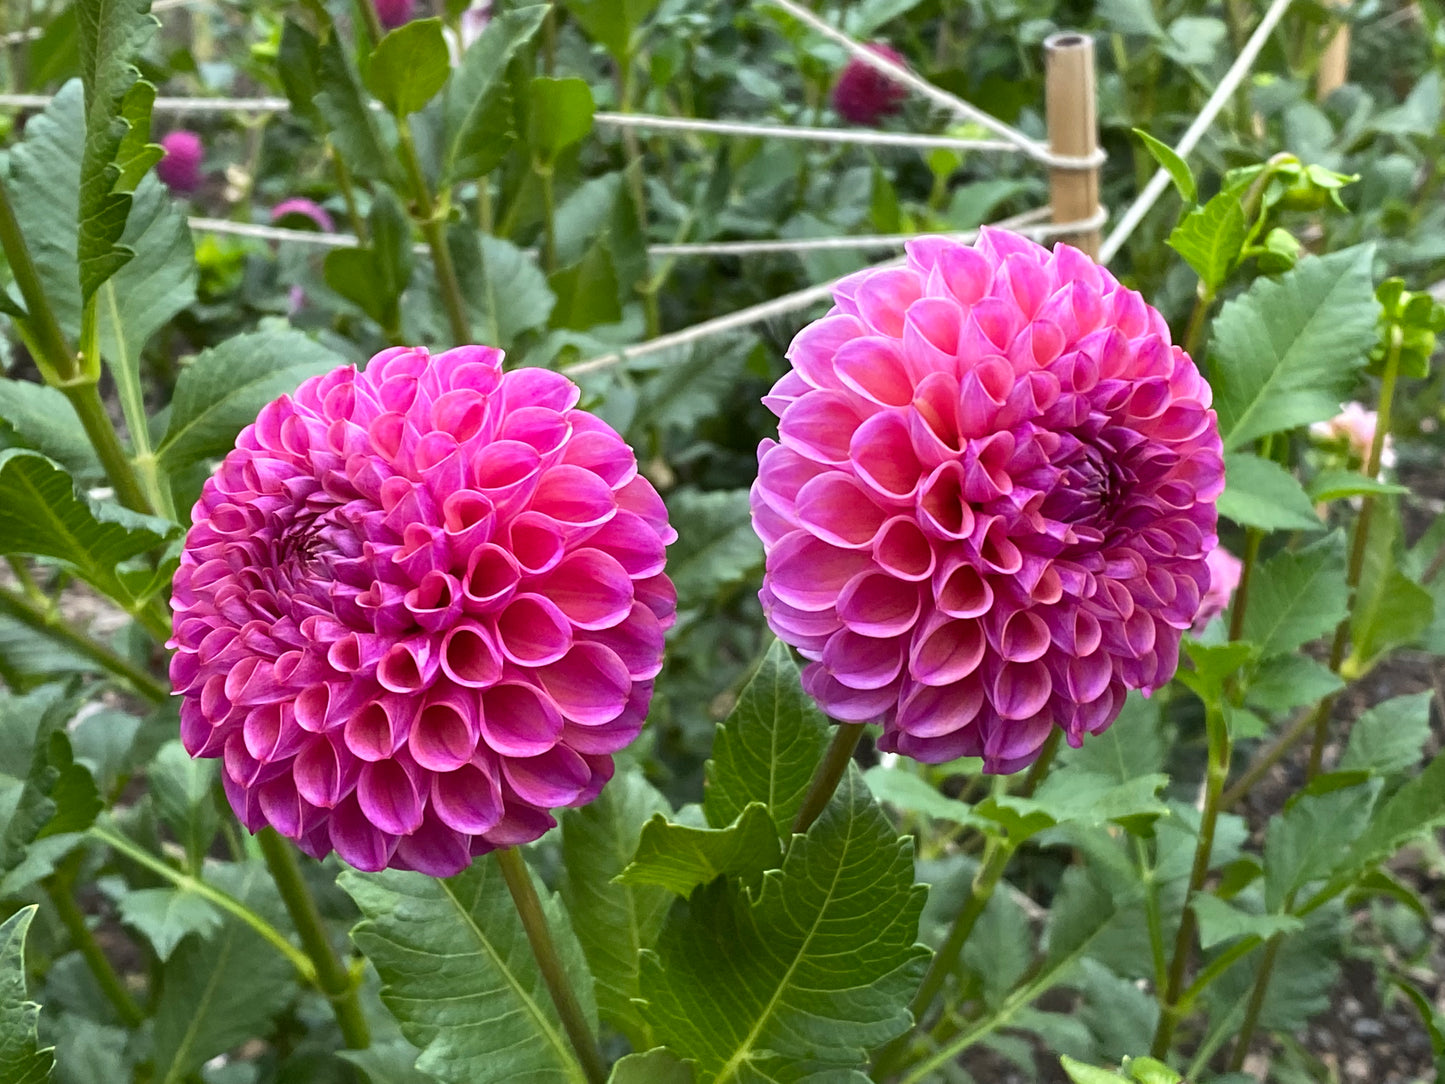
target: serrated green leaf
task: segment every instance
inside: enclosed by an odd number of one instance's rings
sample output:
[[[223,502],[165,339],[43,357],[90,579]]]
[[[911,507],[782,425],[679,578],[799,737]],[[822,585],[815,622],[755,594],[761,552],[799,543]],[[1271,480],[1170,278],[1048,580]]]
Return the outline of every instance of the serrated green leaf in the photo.
[[[743,489],[702,492],[685,487],[670,494],[669,509],[670,521],[678,526],[679,538],[669,551],[668,569],[683,607],[699,605],[712,600],[719,591],[751,576],[762,566],[763,558],[762,547],[752,527],[748,490]]]
[[[717,416],[725,407],[726,398],[742,376],[748,355],[756,341],[750,337],[740,337],[730,342],[714,340],[705,347],[692,347],[683,352],[662,354],[653,359],[657,369],[651,374],[637,373],[640,383],[637,420],[631,428],[634,443],[641,442],[645,433],[693,432],[701,420]]]
[[[551,318],[551,326],[585,331],[595,326],[618,323],[624,315],[619,301],[620,285],[609,247],[604,240],[591,245],[578,263],[553,273],[547,280],[558,301]]]
[[[217,778],[216,762],[210,759],[192,758],[177,739],[166,743],[156,754],[147,771],[149,787],[159,815],[182,844],[192,869],[198,869],[221,825],[213,798],[214,785]]]
[[[881,765],[867,769],[863,776],[877,800],[898,810],[965,826],[977,827],[984,822],[975,816],[967,803],[944,796],[932,785],[912,772],[902,768],[886,768]]]
[[[559,894],[571,917],[594,979],[599,1016],[620,1031],[639,1049],[652,1045],[652,1037],[633,1000],[638,997],[640,953],[654,943],[673,898],[665,890],[651,886],[619,884],[616,880],[635,854],[643,825],[654,815],[672,812],[666,799],[636,771],[627,771],[612,780],[592,804],[561,814],[561,848],[564,872]]]
[[[1307,488],[1310,499],[1316,502],[1329,502],[1346,498],[1365,495],[1401,495],[1410,492],[1406,487],[1369,478],[1359,472],[1340,469],[1327,469],[1319,472],[1310,482]]]
[[[1393,505],[1377,502],[1365,551],[1360,578],[1351,616],[1351,655],[1342,671],[1348,676],[1357,675],[1394,647],[1410,644],[1429,628],[1434,618],[1434,596],[1402,572],[1396,554],[1401,529],[1398,514]]]
[[[117,901],[118,912],[122,921],[146,937],[162,961],[167,960],[186,935],[195,934],[204,942],[221,927],[225,916],[208,900],[192,892],[171,887],[128,890]]]
[[[236,336],[198,356],[177,381],[166,432],[155,453],[163,469],[171,476],[204,459],[218,457],[230,451],[240,430],[254,421],[261,407],[281,394],[294,392],[301,381],[339,366],[345,359],[299,332],[287,329],[261,331]]]
[[[1314,704],[1345,686],[1341,678],[1321,663],[1305,655],[1292,654],[1277,656],[1262,663],[1250,681],[1246,691],[1246,699],[1252,705],[1270,711],[1283,711],[1306,704]]]
[[[444,181],[485,175],[500,162],[515,137],[506,71],[512,57],[532,39],[541,26],[548,7],[540,4],[505,11],[494,16],[479,39],[467,50],[446,89],[444,116],[446,140],[442,171]]]
[[[421,109],[441,90],[451,71],[449,54],[440,18],[423,18],[410,21],[384,35],[371,54],[366,73],[366,85],[369,91],[397,117],[404,117]]]
[[[1197,198],[1197,186],[1191,170],[1186,161],[1171,147],[1140,128],[1133,128],[1133,134],[1141,140],[1145,147],[1155,159],[1169,174],[1180,194],[1187,204],[1193,204]]]
[[[1218,500],[1218,513],[1241,525],[1266,530],[1322,530],[1323,526],[1308,496],[1298,480],[1278,464],[1248,453],[1227,453],[1225,457],[1226,488]]]
[[[400,300],[410,281],[412,270],[412,234],[410,222],[401,203],[388,186],[377,185],[368,219],[370,238],[367,248],[336,248],[327,253],[324,263],[324,274],[327,284],[340,295],[353,302],[385,329],[400,327]]]
[[[374,965],[383,980],[382,997],[407,1039],[422,1050],[416,1068],[450,1084],[498,1084],[525,1079],[533,1084],[585,1084],[496,862],[484,859],[450,880],[391,870],[372,875],[346,870],[337,882],[355,900],[365,919],[352,931],[352,940]],[[584,1012],[595,1028],[596,1013],[582,951],[561,907],[543,885],[540,890],[550,928]]]
[[[37,1030],[40,1005],[27,1000],[24,957],[26,936],[37,909],[32,905],[21,909],[0,924],[0,1079],[9,1084],[40,1084],[49,1079],[53,1063],[53,1050],[39,1048]]]
[[[788,833],[801,806],[816,767],[830,740],[828,721],[801,689],[799,671],[788,647],[777,640],[769,648],[727,719],[716,730],[711,758],[706,767],[705,816],[711,827],[724,827],[734,822],[753,801],[765,803],[780,834]]]
[[[1035,939],[1030,918],[1022,909],[1012,894],[1006,891],[994,891],[962,951],[963,963],[982,985],[984,1001],[990,1009],[999,1006],[1007,995],[1026,974],[1034,962]]]
[[[1316,794],[1302,793],[1281,813],[1272,818],[1268,827],[1265,846],[1265,905],[1271,912],[1280,910],[1288,895],[1312,881],[1323,880],[1336,871],[1347,857],[1351,845],[1361,834],[1370,820],[1370,811],[1379,792],[1379,780],[1369,780],[1365,783]]]
[[[342,44],[341,35],[333,33],[319,48],[315,105],[329,128],[330,138],[337,152],[356,176],[370,179],[391,180],[399,173],[395,151],[396,143],[395,123],[390,116],[373,110],[364,93],[353,62]]]
[[[1049,775],[1035,793],[1033,801],[1059,824],[1068,823],[1097,824],[1143,816],[1159,816],[1167,813],[1167,808],[1157,796],[1169,780],[1163,773],[1150,773],[1119,783],[1107,775],[1094,773],[1075,766],[1064,766]]]
[[[1301,261],[1297,267],[1275,279],[1259,279],[1242,295],[1225,305],[1212,325],[1212,385],[1225,448],[1236,449],[1261,436],[1335,416],[1376,338],[1380,307],[1374,298],[1371,277],[1373,246],[1364,245]]]
[[[773,1081],[783,1084],[814,1079],[860,1080],[868,1050],[901,1034],[912,1022],[906,1003],[921,977],[928,950],[913,943],[926,889],[913,883],[912,841],[897,839],[857,771],[852,769],[840,784],[833,801],[805,836],[793,840],[782,869],[768,872],[756,896],[729,879],[715,881],[672,910],[655,952],[643,958],[644,1014],[668,1049],[697,1062],[700,1079],[715,1084]]]
[[[155,1010],[154,1037],[155,1084],[178,1084],[207,1061],[249,1039],[270,1033],[272,1020],[284,1010],[295,993],[292,965],[247,924],[228,917],[217,935],[207,940],[193,934],[183,940],[164,965],[161,996]],[[265,870],[258,864],[211,866],[206,876],[272,921],[280,921],[278,901]]]
[[[1430,711],[1433,694],[1428,691],[1393,698],[1378,704],[1363,714],[1351,727],[1346,749],[1338,765],[1340,771],[1366,771],[1386,775],[1404,772],[1418,764],[1431,732]]]
[[[556,298],[536,262],[511,242],[488,235],[481,235],[468,225],[457,224],[448,233],[448,242],[475,326],[479,329],[481,340],[505,349],[511,349],[524,333],[544,327],[556,303]]]
[[[56,389],[35,382],[0,378],[0,418],[11,427],[20,443],[49,457],[78,478],[95,479],[103,472],[94,451],[67,398]]]
[[[179,530],[174,523],[138,514],[114,504],[95,502],[78,493],[70,476],[45,457],[27,449],[0,450],[0,553],[45,556],[64,561],[83,578],[113,598],[124,599],[129,595],[117,575],[116,565],[155,548]]]
[[[85,140],[80,160],[76,255],[82,303],[94,295],[97,289],[135,255],[134,249],[120,244],[131,208],[131,186],[145,170],[133,168],[144,159],[154,90],[140,86],[135,62],[160,23],[149,14],[150,0],[81,0],[77,7],[80,72],[85,98]]]
[[[682,1061],[665,1048],[658,1048],[646,1052],[629,1054],[618,1061],[613,1067],[607,1084],[694,1084],[695,1078],[691,1063]]]
[[[1104,733],[1087,737],[1078,749],[1060,748],[1060,765],[1072,765],[1096,774],[1103,775],[1119,783],[1164,769],[1165,750],[1158,699],[1147,700],[1136,691],[1128,695],[1118,718]]]
[[[658,886],[678,895],[687,896],[696,888],[724,875],[750,881],[764,870],[778,867],[781,856],[778,834],[767,807],[759,801],[746,807],[734,823],[724,828],[699,828],[669,822],[666,816],[658,813],[644,825],[635,857],[617,878],[620,884]]]
[[[1286,653],[1331,631],[1345,615],[1349,592],[1345,584],[1345,559],[1342,536],[1336,533],[1298,552],[1283,551],[1257,567],[1242,628],[1242,639],[1257,644],[1263,657]]]
[[[338,1051],[338,1056],[361,1069],[370,1084],[433,1084],[434,1078],[416,1069],[415,1064],[418,1052],[413,1045],[402,1038],[381,1042],[374,1041],[366,1050]]]
[[[1221,192],[1202,206],[1194,208],[1171,233],[1167,242],[1194,270],[1207,290],[1216,291],[1222,286],[1237,263],[1246,238],[1246,223],[1238,198],[1228,192]]]
[[[1303,925],[1301,920],[1289,914],[1257,914],[1244,911],[1213,895],[1202,893],[1194,897],[1190,905],[1198,920],[1200,945],[1206,951],[1214,946],[1237,938],[1255,936],[1266,939],[1276,934],[1297,932]]]

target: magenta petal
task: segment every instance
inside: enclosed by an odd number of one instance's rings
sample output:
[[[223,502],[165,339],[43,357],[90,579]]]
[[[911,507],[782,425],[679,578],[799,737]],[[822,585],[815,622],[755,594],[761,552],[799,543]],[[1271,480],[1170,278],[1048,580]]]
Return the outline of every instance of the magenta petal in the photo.
[[[462,872],[471,865],[470,839],[467,835],[453,830],[428,811],[421,826],[412,833],[399,840],[391,863],[395,868],[409,869],[432,877],[447,878]]]
[[[502,793],[498,780],[474,761],[453,771],[434,775],[431,786],[430,807],[444,824],[459,832],[475,835],[490,831],[500,820],[503,812]]]
[[[372,762],[390,759],[404,743],[410,720],[393,720],[393,711],[401,710],[399,697],[396,706],[389,708],[384,701],[373,701],[364,706],[346,721],[343,731],[343,741],[349,753],[363,761]]]
[[[542,595],[528,593],[516,596],[498,616],[496,624],[497,645],[505,658],[519,665],[533,667],[555,662],[563,657],[573,645],[573,628],[567,617],[557,605]]]
[[[542,581],[539,590],[577,628],[591,630],[607,629],[625,619],[632,606],[633,592],[631,580],[625,568],[615,559],[599,549],[587,548],[572,552]]]
[[[562,744],[545,753],[533,758],[507,758],[502,762],[503,773],[509,785],[520,799],[540,808],[554,808],[572,805],[591,780],[591,770],[582,758]]]
[[[616,716],[626,703],[632,682],[626,666],[614,652],[597,643],[575,643],[563,658],[538,670],[542,686],[564,715],[580,723],[604,722]]]
[[[386,867],[396,847],[397,839],[379,828],[362,809],[355,796],[343,802],[330,816],[329,823],[331,844],[341,858],[357,869],[366,872],[376,872]]]
[[[419,767],[434,772],[450,772],[469,762],[474,755],[481,733],[480,717],[481,705],[478,695],[470,690],[456,689],[438,695],[435,691],[415,715],[407,740],[408,750]]]
[[[488,689],[482,695],[483,709],[481,727],[484,744],[494,752],[504,756],[530,756],[542,754],[555,744],[563,725],[562,713],[554,701],[532,685],[504,681]]]
[[[359,776],[355,793],[361,810],[370,822],[382,831],[392,835],[405,835],[415,830],[421,823],[424,803],[409,772],[395,759],[364,764]]]
[[[448,632],[442,641],[440,664],[443,671],[449,679],[459,685],[476,688],[485,688],[497,681],[503,671],[501,654],[492,634],[480,625],[467,623],[457,625]]]
[[[886,514],[874,501],[864,486],[845,474],[831,473],[813,478],[797,492],[796,513],[800,525],[830,544],[846,548],[864,548],[870,546],[883,523]]]
[[[962,680],[977,670],[984,657],[987,646],[984,630],[977,621],[952,619],[937,613],[917,629],[909,662],[909,673],[917,681],[928,686],[947,686]]]

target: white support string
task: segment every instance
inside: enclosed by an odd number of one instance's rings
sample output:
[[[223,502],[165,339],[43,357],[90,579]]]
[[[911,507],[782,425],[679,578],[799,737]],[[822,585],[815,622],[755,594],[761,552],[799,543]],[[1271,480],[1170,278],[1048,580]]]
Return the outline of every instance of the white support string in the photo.
[[[1084,157],[1055,155],[1045,143],[1032,138],[981,109],[925,80],[908,68],[883,56],[834,27],[813,12],[790,0],[768,0],[773,4],[841,47],[862,62],[937,105],[986,128],[1035,160],[1057,169],[1095,169],[1106,159],[1103,150]]]
[[[562,371],[574,375],[601,371],[632,360],[685,346],[797,311],[829,299],[840,278],[772,299],[615,352],[562,366]],[[1067,223],[1037,223],[1049,214],[1049,208],[1040,208],[994,223],[995,227],[1011,229],[1039,240],[1098,228],[1107,220],[1107,209],[1101,208],[1087,220]],[[977,238],[978,231],[946,235],[963,242],[970,242]],[[891,260],[873,266],[883,268],[899,265],[902,260]]]
[[[1173,150],[1182,158],[1187,158],[1197,145],[1248,73],[1270,34],[1288,9],[1291,0],[1274,0],[1257,27],[1203,108],[1185,132]],[[1122,216],[1100,248],[1099,263],[1108,265],[1170,183],[1168,171],[1161,166]]]
[[[821,127],[792,127],[731,121],[706,120],[628,113],[597,112],[593,117],[597,123],[612,127],[664,131],[698,132],[730,136],[786,139],[848,144],[903,147],[921,149],[947,149],[963,151],[1020,152],[1021,148],[1013,141],[965,139],[941,136]]]
[[[0,45],[19,44],[28,41],[37,40],[45,34],[46,26],[35,26],[28,29],[6,33],[0,36]],[[151,7],[151,12],[155,13],[191,5],[199,0],[155,0]]]

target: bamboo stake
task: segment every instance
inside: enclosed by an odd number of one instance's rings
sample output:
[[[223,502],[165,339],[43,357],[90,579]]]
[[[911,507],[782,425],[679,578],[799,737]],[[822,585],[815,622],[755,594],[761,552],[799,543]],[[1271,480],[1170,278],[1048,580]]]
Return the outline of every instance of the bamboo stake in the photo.
[[[1089,35],[1073,32],[1054,34],[1045,41],[1046,107],[1049,148],[1054,155],[1087,159],[1098,150],[1094,43]],[[1050,176],[1050,202],[1054,222],[1071,222],[1089,219],[1099,207],[1099,168],[1052,168]],[[1060,237],[1094,258],[1099,255],[1100,230],[1094,229]]]
[[[1323,102],[1337,89],[1345,84],[1348,80],[1351,33],[1350,23],[1341,16],[1339,23],[1334,28],[1320,58],[1316,75],[1316,99]],[[1327,0],[1326,6],[1338,12],[1346,6],[1347,0]]]

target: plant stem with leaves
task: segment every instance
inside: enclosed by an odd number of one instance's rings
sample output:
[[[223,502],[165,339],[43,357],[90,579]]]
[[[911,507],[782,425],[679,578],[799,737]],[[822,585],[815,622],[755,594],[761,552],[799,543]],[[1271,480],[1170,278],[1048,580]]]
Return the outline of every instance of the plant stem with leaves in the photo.
[[[496,850],[495,857],[520,918],[545,983],[586,1076],[590,1084],[605,1084],[607,1073],[595,1037],[564,969],[551,935],[546,916],[525,860],[517,847]]]
[[[72,942],[83,958],[101,990],[125,1025],[132,1028],[139,1027],[145,1017],[143,1010],[131,995],[89,928],[85,915],[75,901],[73,879],[76,863],[68,859],[60,872],[44,881],[46,892]]]
[[[447,316],[454,346],[466,345],[473,340],[464,296],[445,236],[445,224],[421,167],[408,120],[403,117],[397,117],[398,151],[411,188],[411,194],[420,219],[419,223],[431,254],[437,282]]]
[[[804,834],[823,812],[852,760],[852,756],[865,729],[865,725],[845,723],[837,726],[832,740],[814,774],[792,827],[793,834]]]
[[[0,613],[53,640],[93,662],[103,670],[122,681],[135,693],[154,704],[164,704],[169,698],[169,689],[141,668],[135,666],[114,651],[73,628],[61,617],[57,608],[49,605],[43,608],[16,592],[0,589]]]

